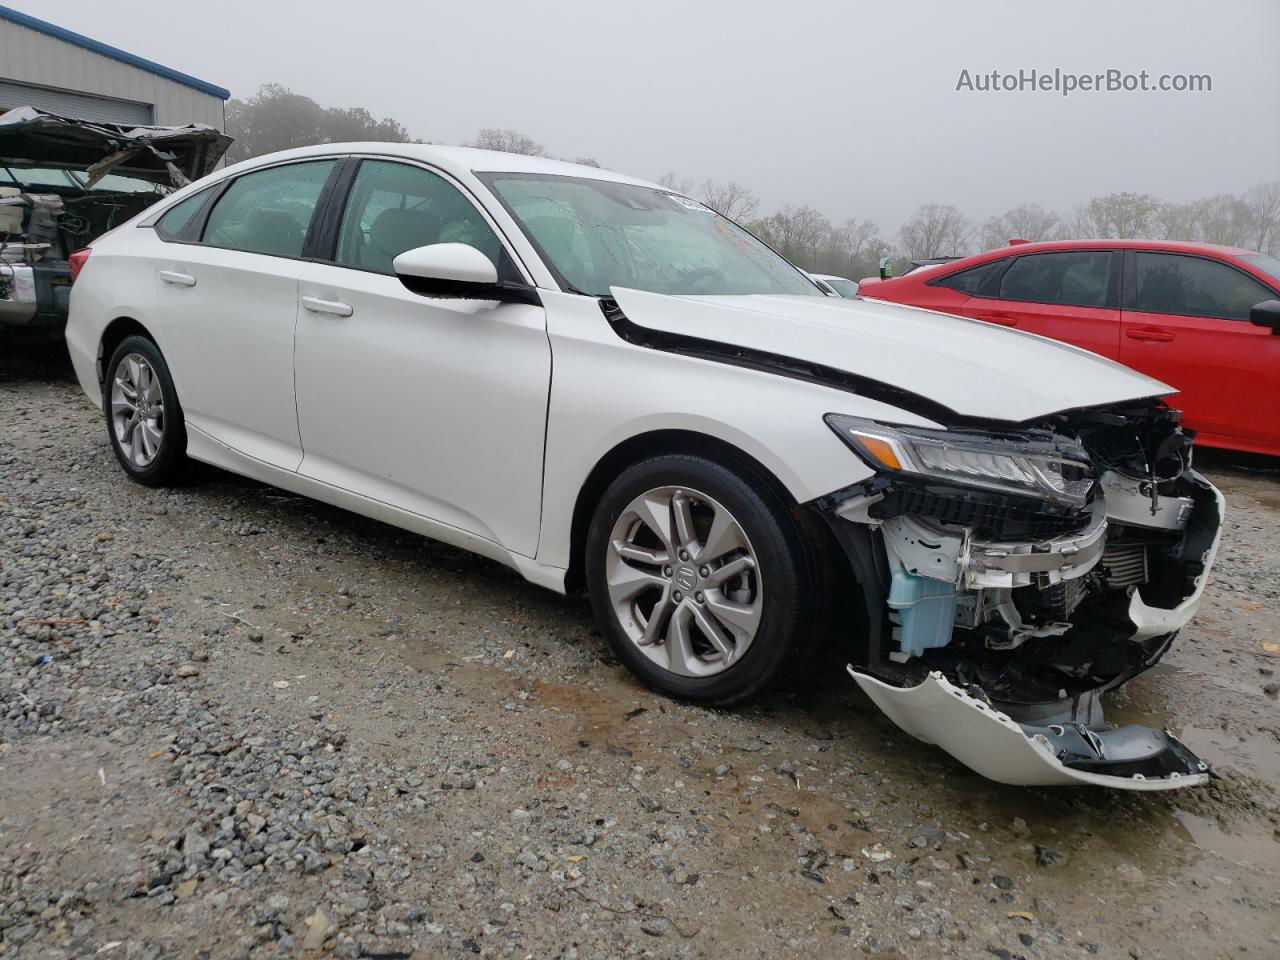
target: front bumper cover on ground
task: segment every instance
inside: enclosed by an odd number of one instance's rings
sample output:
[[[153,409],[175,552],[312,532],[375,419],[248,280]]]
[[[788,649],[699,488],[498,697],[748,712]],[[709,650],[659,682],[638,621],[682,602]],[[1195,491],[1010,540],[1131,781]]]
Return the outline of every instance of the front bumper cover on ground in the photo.
[[[935,744],[978,773],[997,782],[1021,786],[1094,785],[1137,791],[1159,791],[1203,784],[1212,776],[1207,767],[1171,735],[1146,730],[1145,742],[1135,749],[1131,727],[1112,732],[1123,735],[1125,748],[1135,751],[1132,757],[1112,758],[1129,768],[1140,764],[1161,772],[1160,776],[1139,772],[1124,774],[1101,773],[1069,766],[1058,754],[1064,752],[1053,744],[1050,729],[1025,727],[946,679],[940,672],[934,671],[917,687],[895,687],[851,666],[848,671],[859,686],[896,725],[922,742]],[[1105,763],[1106,732],[1093,734],[1101,739]]]
[[[982,691],[966,689],[935,669],[914,686],[896,686],[851,663],[848,670],[861,689],[906,733],[942,748],[975,771],[998,782],[1028,786],[1085,784],[1144,791],[1173,789],[1205,783],[1212,775],[1205,764],[1169,733],[1138,727],[1111,728],[1099,722],[1088,725],[1057,719],[1018,722],[989,701]],[[934,575],[954,576],[967,585],[989,578],[1014,582],[1029,573],[1066,578],[1083,575],[1097,563],[1105,543],[1107,518],[1098,502],[1091,523],[1082,533],[1031,549],[1008,549],[1009,545],[982,544],[967,550],[963,538],[911,536],[910,517],[905,532],[885,525],[890,547],[908,568],[927,569]],[[1200,604],[1220,541],[1226,503],[1220,492],[1196,473],[1187,471],[1198,492],[1183,542],[1187,562],[1198,572],[1178,602],[1166,608],[1147,604],[1138,588],[1130,588],[1128,612],[1132,632],[1117,629],[1113,643],[1159,647],[1141,666],[1092,691],[1093,696],[1118,685],[1157,660],[1177,631],[1189,622]],[[1071,714],[1072,704],[1064,699],[1061,717]]]

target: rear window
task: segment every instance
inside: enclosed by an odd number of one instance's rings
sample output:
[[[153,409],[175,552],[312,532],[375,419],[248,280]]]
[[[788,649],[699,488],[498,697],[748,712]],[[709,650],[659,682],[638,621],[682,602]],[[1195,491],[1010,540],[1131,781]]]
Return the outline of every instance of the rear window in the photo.
[[[1003,260],[995,260],[939,279],[934,281],[937,285],[953,289],[971,296],[979,296],[989,280],[1004,267],[1007,261]]]
[[[187,198],[171,207],[156,223],[157,230],[165,239],[175,239],[181,236],[184,231],[209,197],[211,191],[207,189]]]
[[[202,240],[206,243],[243,251],[295,258],[301,256],[308,228],[323,189],[335,161],[324,160],[290,164],[246,174],[236,179],[216,202],[206,223]]]
[[[1107,304],[1109,279],[1112,256],[1111,251],[1079,251],[1036,254],[1018,257],[1005,273],[1000,284],[1000,299],[1045,304],[1104,308]]]

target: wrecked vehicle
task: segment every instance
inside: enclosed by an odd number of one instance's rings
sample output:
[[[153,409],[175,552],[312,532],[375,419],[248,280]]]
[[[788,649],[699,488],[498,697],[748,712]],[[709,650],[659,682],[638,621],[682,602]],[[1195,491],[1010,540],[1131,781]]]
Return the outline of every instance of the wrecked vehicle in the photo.
[[[430,145],[332,144],[256,158],[185,189],[93,246],[81,272],[66,337],[81,386],[103,409],[108,438],[127,477],[148,485],[174,482],[188,456],[475,551],[559,592],[585,585],[608,644],[638,677],[670,695],[701,703],[736,703],[805,668],[815,644],[836,644],[857,684],[898,726],[991,778],[1011,784],[1098,784],[1149,791],[1205,782],[1209,769],[1166,731],[1107,725],[1100,697],[1157,662],[1197,608],[1218,546],[1223,499],[1192,467],[1192,437],[1164,401],[1172,388],[1097,355],[1029,334],[914,308],[824,296],[807,276],[743,229],[695,200],[647,182],[560,161]]]
[[[179,127],[132,127],[63,117],[30,107],[18,107],[0,114],[0,324],[39,328],[60,327],[66,322],[71,284],[78,265],[71,255],[104,233],[138,214],[173,191],[212,171],[233,140],[210,127],[198,124]]]

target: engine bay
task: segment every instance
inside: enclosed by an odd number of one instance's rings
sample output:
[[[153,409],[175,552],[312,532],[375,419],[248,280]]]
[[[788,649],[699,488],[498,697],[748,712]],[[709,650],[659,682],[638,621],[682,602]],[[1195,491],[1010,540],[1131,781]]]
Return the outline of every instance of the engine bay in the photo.
[[[1069,455],[1088,491],[1077,506],[885,472],[820,504],[849,556],[864,594],[870,635],[851,664],[856,679],[879,702],[896,692],[937,684],[1022,727],[1025,737],[1045,745],[1063,769],[1169,781],[1206,773],[1204,767],[1166,732],[1106,726],[1100,696],[1158,662],[1194,611],[1216,548],[1223,510],[1221,496],[1192,467],[1192,434],[1181,429],[1179,412],[1152,401],[1057,415],[1028,425],[1016,435],[1021,443]]]

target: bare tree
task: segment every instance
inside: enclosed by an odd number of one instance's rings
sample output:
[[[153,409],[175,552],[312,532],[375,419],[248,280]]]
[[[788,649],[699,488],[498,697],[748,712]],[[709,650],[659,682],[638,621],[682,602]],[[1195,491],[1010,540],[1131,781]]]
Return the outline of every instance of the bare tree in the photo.
[[[1168,202],[1161,204],[1153,218],[1153,237],[1163,240],[1192,240],[1196,232],[1197,208],[1194,203],[1182,204]]]
[[[749,228],[784,256],[803,267],[813,269],[819,246],[830,233],[831,224],[817,209],[808,206],[796,207],[787,206],[776,213],[751,223]]]
[[[1155,232],[1158,214],[1162,205],[1161,201],[1152,195],[1124,192],[1092,198],[1087,205],[1087,213],[1094,229],[1094,235],[1099,238],[1136,238],[1149,237]]]
[[[730,220],[743,221],[752,216],[758,207],[759,200],[749,188],[733,181],[721,184],[708,179],[700,186],[700,198],[709,207]]]
[[[527,135],[515,130],[499,128],[483,128],[477,134],[475,141],[469,145],[478,148],[532,156],[546,156],[546,151],[542,145]]]
[[[673,192],[687,195],[693,191],[694,185],[692,181],[681,177],[673,170],[669,170],[655,181],[659,185]]]
[[[1255,250],[1267,253],[1280,254],[1280,180],[1257,185],[1245,194],[1245,201],[1249,210],[1252,229],[1249,246]]]
[[[269,83],[261,86],[253,96],[244,101],[232,99],[226,106],[227,132],[236,139],[227,153],[228,161],[237,161],[292,147],[344,141],[380,141],[407,142],[411,139],[406,129],[394,119],[377,120],[364,108],[325,108],[310,98],[293,92],[281,84]]]
[[[972,228],[966,217],[954,205],[928,204],[919,208],[901,229],[900,234],[907,256],[913,260],[952,255],[964,255]]]

